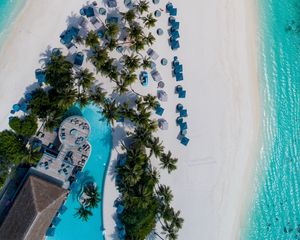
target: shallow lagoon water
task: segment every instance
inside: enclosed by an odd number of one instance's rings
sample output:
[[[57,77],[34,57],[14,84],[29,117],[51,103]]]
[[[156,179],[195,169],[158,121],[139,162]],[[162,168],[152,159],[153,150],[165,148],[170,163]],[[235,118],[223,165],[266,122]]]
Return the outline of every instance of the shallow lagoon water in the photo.
[[[279,240],[300,239],[300,124],[300,2],[296,0],[260,0],[260,7],[260,55],[261,77],[260,81],[261,97],[263,106],[262,113],[262,144],[257,168],[256,187],[256,193],[250,211],[245,233],[242,239],[259,240]]]

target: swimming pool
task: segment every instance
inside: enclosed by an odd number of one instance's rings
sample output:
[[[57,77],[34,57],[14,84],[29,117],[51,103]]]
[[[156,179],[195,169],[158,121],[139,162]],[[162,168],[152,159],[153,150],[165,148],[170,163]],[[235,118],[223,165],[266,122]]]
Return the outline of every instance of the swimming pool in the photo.
[[[71,191],[65,204],[66,208],[65,212],[59,215],[60,220],[55,229],[55,233],[53,237],[47,237],[47,240],[81,240],[85,239],[98,240],[104,239],[102,235],[102,201],[97,208],[93,209],[93,216],[86,222],[74,216],[76,210],[80,205],[77,197],[83,183],[90,181],[95,181],[102,196],[106,170],[110,157],[112,142],[111,128],[101,114],[97,106],[90,104],[81,110],[83,117],[90,123],[91,131],[88,140],[91,145],[91,154],[87,163]]]

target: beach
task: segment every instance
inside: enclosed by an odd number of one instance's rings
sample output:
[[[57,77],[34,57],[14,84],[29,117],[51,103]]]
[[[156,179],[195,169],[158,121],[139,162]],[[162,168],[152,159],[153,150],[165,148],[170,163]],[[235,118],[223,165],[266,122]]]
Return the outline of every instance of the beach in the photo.
[[[176,81],[171,77],[170,65],[166,67],[159,66],[159,70],[164,78],[168,95],[168,102],[162,104],[165,109],[164,117],[169,123],[169,130],[157,132],[166,147],[179,159],[176,171],[170,175],[161,170],[161,182],[171,186],[174,196],[174,209],[180,209],[184,220],[183,228],[179,233],[179,239],[217,239],[227,240],[238,239],[252,194],[253,178],[259,144],[260,106],[257,61],[257,10],[256,1],[238,0],[184,1],[174,0],[173,4],[178,8],[178,19],[180,23],[180,49],[172,53],[168,45],[166,34],[160,38],[153,47],[160,56],[171,61],[176,54],[184,67],[184,80],[182,84],[187,91],[187,97],[181,101],[173,94]],[[86,1],[76,0],[65,0],[62,8],[62,1],[28,0],[16,21],[0,53],[0,104],[0,130],[7,128],[9,113],[13,104],[17,102],[27,89],[35,82],[34,70],[40,67],[39,61],[48,48],[63,47],[59,42],[59,36],[67,26],[67,17],[77,12]],[[108,174],[106,178],[103,203],[104,225],[107,239],[113,239],[115,222],[112,217],[115,211],[113,203],[118,195],[113,178],[112,171],[117,153],[113,148]],[[186,148],[176,139],[179,131],[175,123],[176,116],[175,105],[180,102],[188,109],[188,135],[191,140]],[[135,90],[143,94],[156,92],[156,85],[151,83],[146,89],[139,84],[134,86]],[[158,21],[157,26],[167,27],[167,14],[163,14]],[[159,7],[163,8],[168,1],[161,1]],[[153,5],[150,9],[158,9]]]

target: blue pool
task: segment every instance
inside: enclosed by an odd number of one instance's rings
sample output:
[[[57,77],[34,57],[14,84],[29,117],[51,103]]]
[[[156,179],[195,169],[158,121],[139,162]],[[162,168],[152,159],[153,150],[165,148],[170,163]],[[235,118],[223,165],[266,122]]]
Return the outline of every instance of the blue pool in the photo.
[[[102,202],[100,203],[98,208],[93,209],[93,216],[86,222],[83,221],[74,216],[76,209],[80,206],[77,197],[78,193],[81,189],[82,184],[91,180],[95,181],[102,196],[106,171],[109,161],[112,144],[112,140],[111,129],[106,120],[104,119],[99,111],[99,108],[93,105],[89,105],[81,110],[83,116],[89,123],[91,128],[91,132],[88,140],[92,147],[91,155],[85,167],[79,177],[77,183],[73,186],[71,191],[65,204],[66,208],[65,212],[59,215],[60,222],[57,225],[55,229],[55,233],[53,237],[47,237],[47,240],[81,240],[85,239],[98,240],[104,239],[102,235]]]

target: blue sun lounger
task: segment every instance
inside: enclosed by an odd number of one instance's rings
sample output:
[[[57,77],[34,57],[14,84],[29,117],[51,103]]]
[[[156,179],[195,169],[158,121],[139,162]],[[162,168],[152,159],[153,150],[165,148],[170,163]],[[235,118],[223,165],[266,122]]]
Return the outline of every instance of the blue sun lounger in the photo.
[[[171,32],[170,37],[172,37],[172,39],[176,39],[175,40],[179,38],[180,38],[180,36],[178,30]]]
[[[117,3],[116,0],[108,0],[107,2],[107,6],[110,8],[114,8],[117,7]]]
[[[180,117],[187,117],[188,116],[187,111],[186,109],[182,109],[180,112]]]
[[[60,35],[61,43],[65,44],[66,45],[70,44],[73,39],[77,36],[78,36],[79,30],[79,29],[75,27],[71,27],[68,29]]]
[[[44,83],[46,79],[45,74],[45,72],[43,70],[39,69],[38,68],[35,72],[35,76],[38,81],[39,85],[40,84]]]
[[[180,48],[180,45],[178,40],[175,40],[171,38],[170,41],[171,49],[174,50],[178,50],[176,49]]]
[[[85,16],[89,18],[92,17],[96,16],[95,15],[94,10],[92,7],[86,7],[88,8],[84,8],[83,11]]]
[[[171,27],[171,32],[178,30],[179,30],[180,23],[175,20],[170,23]]]
[[[81,66],[82,66],[84,59],[84,55],[80,52],[76,54],[74,61],[74,65]]]
[[[183,65],[181,64],[178,63],[180,62],[176,62],[174,68],[174,74],[175,74],[179,73],[183,71]]]
[[[160,116],[162,116],[164,112],[164,108],[163,108],[160,106],[159,105],[156,109],[155,113]]]
[[[180,92],[179,90],[179,94],[178,97],[181,98],[185,98],[186,96],[186,91],[185,90],[181,90]]]
[[[187,146],[189,142],[189,138],[185,137],[183,137],[180,142],[182,143],[180,144],[184,144],[182,145]]]
[[[176,79],[176,81],[182,81],[183,79],[183,74],[180,72],[175,75]]]
[[[187,130],[188,129],[187,122],[182,122],[180,125],[180,131]]]
[[[166,10],[168,13],[174,8],[172,3],[167,3],[166,8]]]

